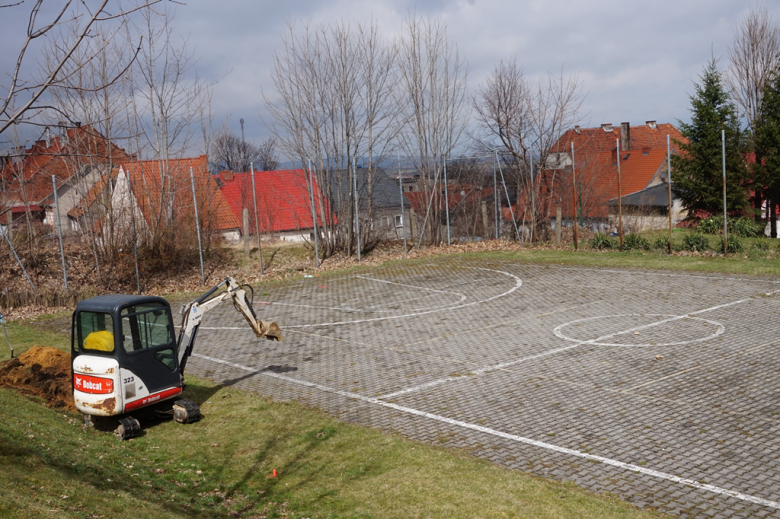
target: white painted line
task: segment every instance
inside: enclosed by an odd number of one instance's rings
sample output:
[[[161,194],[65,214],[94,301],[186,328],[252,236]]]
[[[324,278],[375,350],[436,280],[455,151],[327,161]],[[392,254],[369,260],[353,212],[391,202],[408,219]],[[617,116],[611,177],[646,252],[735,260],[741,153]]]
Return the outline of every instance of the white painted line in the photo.
[[[351,399],[380,406],[413,415],[510,440],[540,448],[597,462],[644,475],[677,483],[716,494],[741,500],[775,509],[780,509],[780,503],[754,496],[662,472],[636,465],[555,445],[465,422],[384,401],[354,393],[348,392],[270,372],[266,372],[253,368],[198,354],[193,354],[193,356],[246,371],[282,380],[291,383],[319,390]]]
[[[421,385],[408,388],[376,397],[376,398],[386,400],[400,395],[418,391],[439,385],[447,382],[456,381],[467,379],[468,376],[481,375],[485,373],[521,363],[551,355],[578,347],[579,343],[561,348],[547,351],[512,361],[467,372],[464,376],[452,377],[447,377],[429,382]]]
[[[461,296],[460,302],[464,301],[467,297],[461,293],[457,292],[446,291],[428,288],[420,286],[404,284],[365,276],[356,276],[357,278],[388,284],[420,290],[428,291],[436,293],[455,295]]]
[[[557,265],[549,265],[549,267],[561,270],[586,271],[609,273],[666,277],[674,277],[697,278],[714,280],[719,281],[743,281],[759,283],[771,283],[778,284],[780,281],[766,279],[744,278],[736,278],[723,276],[709,275],[698,275],[686,273],[658,272],[650,272],[630,269],[622,270],[608,269],[604,268],[582,267],[569,267]],[[524,265],[531,266],[538,265],[533,263],[524,263]]]
[[[348,321],[340,321],[324,323],[318,323],[298,325],[288,325],[282,327],[284,328],[303,328],[332,326],[391,320],[403,319],[436,313],[446,311],[450,311],[468,307],[484,303],[507,296],[520,288],[522,284],[522,280],[517,276],[508,272],[491,269],[474,267],[466,267],[471,269],[498,273],[503,274],[515,280],[515,285],[505,292],[496,295],[485,299],[443,308],[433,309],[399,315],[370,318]]]
[[[553,330],[554,334],[558,337],[562,339],[580,344],[591,344],[601,346],[625,347],[629,348],[686,345],[707,341],[717,337],[725,332],[725,327],[719,322],[698,317],[692,317],[688,314],[684,316],[670,316],[667,314],[620,314],[616,315],[608,315],[585,318],[576,320],[561,324]],[[634,332],[685,318],[703,322],[713,325],[717,329],[711,334],[701,338],[675,342],[663,343],[644,343],[634,344],[612,343],[601,342],[603,339]],[[610,335],[591,340],[583,341],[563,334],[562,330],[572,325],[583,322],[591,321],[599,319],[610,319],[624,317],[661,317],[666,316],[668,318],[626,330],[620,331]]]

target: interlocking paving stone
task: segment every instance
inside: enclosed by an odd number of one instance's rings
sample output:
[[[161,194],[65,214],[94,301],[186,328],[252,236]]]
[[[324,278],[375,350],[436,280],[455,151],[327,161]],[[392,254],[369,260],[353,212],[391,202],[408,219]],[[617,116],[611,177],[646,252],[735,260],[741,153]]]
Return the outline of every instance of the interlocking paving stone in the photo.
[[[780,340],[774,320],[780,305],[779,280],[733,276],[536,265],[497,260],[445,258],[266,286],[255,298],[255,307],[262,320],[277,320],[285,331],[285,342],[258,341],[232,308],[221,307],[205,317],[189,372],[282,400],[292,400],[321,408],[341,420],[374,427],[428,443],[461,448],[496,463],[542,476],[576,483],[597,492],[612,492],[631,502],[681,517],[780,517],[779,509],[544,447],[543,443],[620,462],[769,501],[780,502]],[[543,442],[532,445],[517,438]]]

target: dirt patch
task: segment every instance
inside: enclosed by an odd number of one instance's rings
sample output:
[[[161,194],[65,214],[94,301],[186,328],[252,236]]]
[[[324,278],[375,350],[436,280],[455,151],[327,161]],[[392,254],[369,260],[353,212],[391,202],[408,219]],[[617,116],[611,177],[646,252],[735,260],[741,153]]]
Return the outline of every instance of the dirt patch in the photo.
[[[75,409],[72,393],[71,378],[71,359],[69,354],[58,349],[50,347],[34,346],[19,356],[15,358],[0,364],[0,386],[15,389],[25,394],[41,397],[49,407]]]

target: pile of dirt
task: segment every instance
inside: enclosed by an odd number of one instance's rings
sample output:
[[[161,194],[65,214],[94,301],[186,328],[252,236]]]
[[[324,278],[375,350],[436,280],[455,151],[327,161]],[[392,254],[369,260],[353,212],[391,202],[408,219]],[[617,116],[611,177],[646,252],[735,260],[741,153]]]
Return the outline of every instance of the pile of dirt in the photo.
[[[56,348],[39,346],[34,346],[19,356],[15,358],[0,364],[0,386],[15,389],[25,394],[34,395],[42,398],[50,407],[75,409],[72,395],[70,355]]]

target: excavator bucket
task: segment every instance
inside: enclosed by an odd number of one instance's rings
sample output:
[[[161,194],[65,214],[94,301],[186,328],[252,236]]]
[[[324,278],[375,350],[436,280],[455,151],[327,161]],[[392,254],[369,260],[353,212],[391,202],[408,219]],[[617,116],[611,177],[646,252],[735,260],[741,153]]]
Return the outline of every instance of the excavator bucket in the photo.
[[[277,340],[282,341],[283,339],[282,333],[279,325],[275,322],[269,322],[259,321],[264,331],[264,335],[267,339],[272,340]]]

